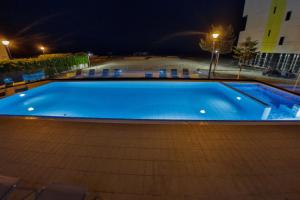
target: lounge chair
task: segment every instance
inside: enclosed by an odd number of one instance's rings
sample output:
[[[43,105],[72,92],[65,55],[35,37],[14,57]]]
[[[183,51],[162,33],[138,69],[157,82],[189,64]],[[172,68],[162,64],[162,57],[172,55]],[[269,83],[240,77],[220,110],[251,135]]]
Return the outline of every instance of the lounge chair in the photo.
[[[28,90],[28,86],[26,84],[24,85],[16,86],[14,90],[16,94],[17,93],[23,92]]]
[[[76,70],[76,75],[74,76],[78,77],[81,77],[82,73],[82,70],[80,69],[78,70]]]
[[[145,74],[145,78],[149,79],[153,78],[153,74],[149,72],[146,72]]]
[[[171,69],[171,77],[174,78],[178,78],[178,76],[177,69]]]
[[[45,79],[46,76],[45,75],[44,71],[39,71],[34,73],[28,74],[23,74],[22,77],[23,81],[28,82],[32,82],[40,80]]]
[[[159,78],[167,78],[167,70],[165,69],[160,69],[159,74]]]
[[[189,78],[190,74],[189,73],[189,69],[185,68],[183,70],[182,76],[183,74],[183,78]]]
[[[109,77],[109,69],[103,69],[102,72],[102,77]]]
[[[95,69],[90,69],[88,72],[88,77],[94,77],[96,72]]]
[[[114,78],[119,78],[121,76],[122,72],[122,70],[120,69],[114,69],[114,76],[113,74]]]
[[[53,183],[46,187],[41,190],[36,196],[36,200],[83,200],[87,196],[87,192],[84,188],[75,186],[66,185],[57,183]]]
[[[7,198],[10,194],[10,193],[14,191],[16,187],[19,182],[20,179],[19,178],[3,176],[0,175],[0,199],[2,200],[7,199]]]
[[[3,81],[6,87],[8,87],[13,86],[14,82],[12,78],[8,77],[6,78],[4,78]]]

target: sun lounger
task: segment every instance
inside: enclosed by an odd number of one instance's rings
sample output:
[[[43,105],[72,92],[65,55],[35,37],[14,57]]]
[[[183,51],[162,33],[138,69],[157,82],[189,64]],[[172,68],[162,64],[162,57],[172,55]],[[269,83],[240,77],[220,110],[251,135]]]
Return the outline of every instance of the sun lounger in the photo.
[[[28,82],[32,82],[40,80],[45,79],[46,76],[45,75],[44,71],[39,71],[34,73],[28,74],[23,74],[22,77],[23,81]]]
[[[120,69],[115,69],[114,72],[114,76],[113,74],[114,78],[119,78],[121,76],[122,72],[122,70]]]
[[[167,78],[167,70],[165,69],[160,69],[159,74],[159,78]]]
[[[171,77],[174,78],[178,78],[178,76],[177,69],[171,69]]]
[[[12,78],[8,77],[6,78],[4,78],[3,81],[6,87],[13,86],[14,82]]]
[[[0,175],[0,199],[3,200],[7,198],[10,194],[10,193],[14,191],[19,181],[19,178],[3,176]]]
[[[145,78],[149,79],[153,78],[153,74],[149,72],[146,72],[145,74]]]
[[[88,77],[94,77],[96,72],[95,69],[90,69],[88,72]]]
[[[66,185],[57,183],[53,183],[43,189],[37,194],[36,199],[37,200],[81,200],[85,199],[87,192],[84,188],[75,186]]]
[[[185,68],[183,70],[182,76],[183,74],[183,78],[189,78],[190,74],[189,73],[189,69]]]
[[[78,70],[76,70],[76,75],[74,76],[78,77],[81,77],[82,73],[82,70],[80,69]]]
[[[109,69],[103,69],[102,72],[102,77],[109,77]]]

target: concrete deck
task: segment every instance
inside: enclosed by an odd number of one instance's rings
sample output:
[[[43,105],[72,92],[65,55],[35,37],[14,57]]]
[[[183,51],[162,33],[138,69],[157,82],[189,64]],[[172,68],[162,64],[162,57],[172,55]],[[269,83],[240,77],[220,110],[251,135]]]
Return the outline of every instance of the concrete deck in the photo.
[[[166,199],[178,200],[211,199],[241,199],[245,200],[280,199],[285,200],[300,199],[300,125],[221,125],[200,123],[162,124],[127,124],[84,122],[53,120],[0,118],[0,174],[4,175],[21,177],[22,181],[21,185],[29,187],[39,187],[52,182],[60,182],[87,187],[91,193],[90,197],[99,194],[105,199],[119,200],[132,199],[153,199],[157,200]],[[11,199],[16,199],[23,192],[17,191]]]

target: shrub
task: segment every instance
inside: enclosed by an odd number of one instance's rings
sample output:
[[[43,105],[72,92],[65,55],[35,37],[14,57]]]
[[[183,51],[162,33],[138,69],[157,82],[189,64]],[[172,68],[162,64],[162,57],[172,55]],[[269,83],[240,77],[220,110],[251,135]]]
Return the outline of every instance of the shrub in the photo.
[[[88,64],[88,55],[81,53],[79,54],[50,54],[42,55],[36,58],[26,58],[10,60],[0,60],[0,74],[9,74],[16,73],[26,73],[28,74],[43,70],[48,77],[52,77],[56,74],[66,71],[71,70],[75,66],[82,64]]]

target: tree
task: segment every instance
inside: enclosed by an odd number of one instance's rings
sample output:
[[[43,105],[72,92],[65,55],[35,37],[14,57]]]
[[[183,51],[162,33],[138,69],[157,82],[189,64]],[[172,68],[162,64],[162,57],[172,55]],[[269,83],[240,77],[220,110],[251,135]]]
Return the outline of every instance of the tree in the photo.
[[[239,70],[237,78],[239,79],[241,71],[243,66],[249,64],[250,60],[254,58],[258,52],[257,49],[258,49],[257,44],[258,46],[258,42],[251,39],[251,37],[247,37],[246,39],[237,46],[233,48],[233,57],[238,60]]]
[[[212,52],[213,50],[213,45],[214,41],[212,37],[213,32],[214,33],[219,33],[220,35],[218,39],[215,43],[215,49],[217,52],[217,59],[215,59],[213,72],[215,72],[219,57],[220,54],[227,54],[231,53],[236,39],[232,25],[222,26],[218,26],[212,25],[209,31],[204,38],[201,39],[199,43],[200,48],[204,51]]]

